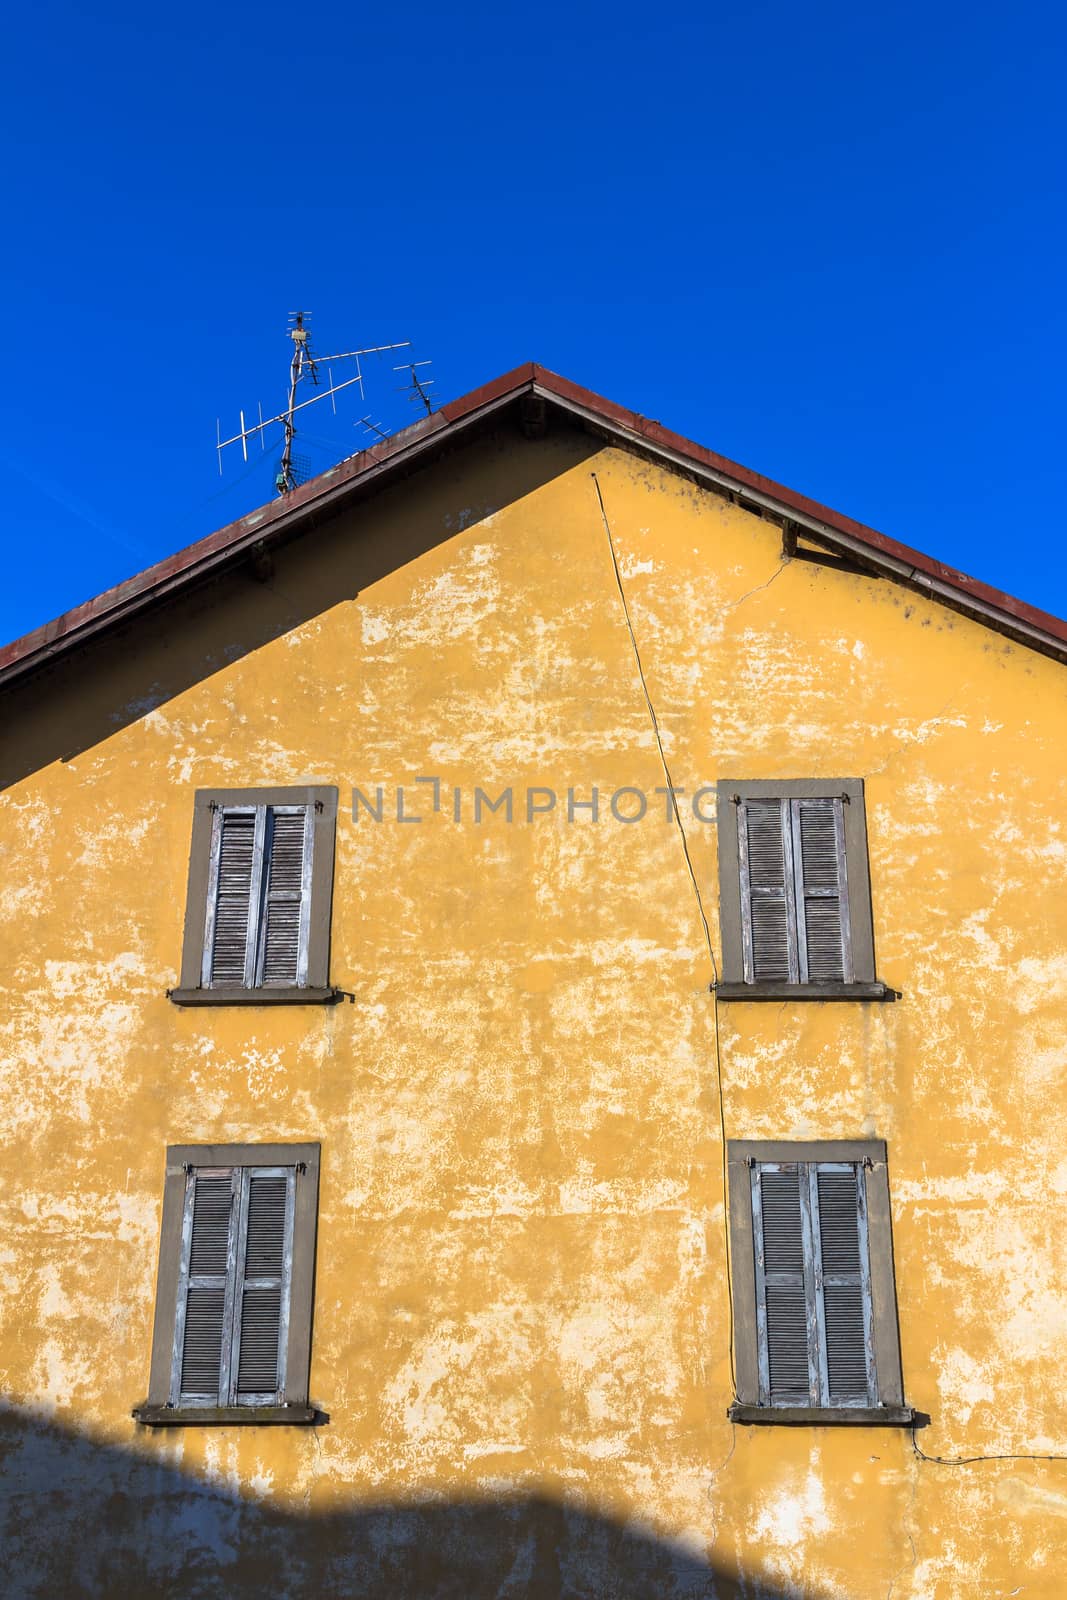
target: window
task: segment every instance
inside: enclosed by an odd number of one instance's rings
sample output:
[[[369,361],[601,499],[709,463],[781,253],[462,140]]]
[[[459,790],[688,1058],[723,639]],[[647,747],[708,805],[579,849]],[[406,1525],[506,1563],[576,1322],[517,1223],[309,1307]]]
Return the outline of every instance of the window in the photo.
[[[309,1422],[318,1415],[307,1403],[319,1159],[319,1144],[250,1146],[177,1146],[168,1148],[150,1385],[147,1403],[133,1411],[137,1420],[157,1425],[190,1422]]]
[[[889,998],[893,993],[875,978],[863,786],[858,780],[742,782],[723,780],[718,785],[720,912],[723,948],[723,978],[717,991],[720,998]]]
[[[789,1143],[729,1141],[730,1228],[736,1337],[737,1401],[730,1413],[734,1420],[765,1422],[801,1421],[908,1424],[914,1415],[903,1403],[892,1256],[886,1151],[882,1141]]]
[[[320,1002],[338,997],[327,981],[337,790],[326,786],[287,789],[232,791],[203,790],[196,793],[180,988],[169,991],[177,1004]]]

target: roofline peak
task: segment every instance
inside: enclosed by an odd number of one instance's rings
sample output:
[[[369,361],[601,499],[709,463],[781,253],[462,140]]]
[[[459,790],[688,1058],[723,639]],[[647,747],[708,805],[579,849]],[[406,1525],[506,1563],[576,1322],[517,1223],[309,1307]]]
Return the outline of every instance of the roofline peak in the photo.
[[[323,472],[280,499],[252,511],[0,649],[0,688],[22,677],[182,589],[340,504],[355,492],[375,488],[395,473],[533,390],[586,427],[688,475],[782,525],[785,539],[792,527],[824,549],[868,570],[883,573],[1042,653],[1067,663],[1067,622],[791,490],[577,384],[541,364],[529,360]]]

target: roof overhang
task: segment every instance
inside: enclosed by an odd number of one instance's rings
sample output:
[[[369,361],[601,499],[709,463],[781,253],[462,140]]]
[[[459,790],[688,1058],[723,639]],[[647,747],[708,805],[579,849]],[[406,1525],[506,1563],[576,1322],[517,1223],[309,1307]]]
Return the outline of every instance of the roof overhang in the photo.
[[[252,512],[0,649],[0,687],[36,670],[104,632],[243,561],[304,532],[403,475],[418,468],[488,424],[501,412],[529,405],[531,397],[594,434],[678,472],[782,526],[785,550],[799,553],[798,536],[853,567],[888,576],[1044,654],[1067,662],[1067,622],[987,585],[719,455],[536,364],[527,363],[317,476],[290,494]]]

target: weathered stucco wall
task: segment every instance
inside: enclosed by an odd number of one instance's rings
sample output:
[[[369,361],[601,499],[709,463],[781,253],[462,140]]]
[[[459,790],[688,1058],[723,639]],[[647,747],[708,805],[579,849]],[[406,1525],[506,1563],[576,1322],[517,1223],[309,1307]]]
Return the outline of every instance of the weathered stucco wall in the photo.
[[[932,1418],[919,1443],[936,1455],[1067,1451],[1065,1210],[1067,1206],[1067,778],[1062,767],[1065,669],[888,582],[782,557],[778,528],[625,453],[566,435],[536,445],[506,437],[451,459],[280,554],[268,584],[240,575],[13,699],[4,723],[14,781],[3,802],[0,1379],[9,1400],[6,1563],[18,1592],[108,1593],[120,1571],[187,1594],[254,1591],[268,1573],[278,1593],[310,1581],[307,1528],[320,1529],[321,1593],[481,1593],[457,1552],[483,1535],[417,1520],[433,1507],[534,1505],[537,1534],[493,1579],[488,1594],[722,1594],[866,1597],[1060,1596],[1067,1557],[1067,1465],[1012,1460],[954,1467],[920,1463],[905,1431],[732,1427],[720,1133],[709,959],[678,835],[657,796],[641,823],[619,824],[607,808],[615,789],[663,785],[590,473],[597,471],[673,778],[689,792],[720,777],[864,777],[879,976],[903,994],[897,1004],[719,1003],[725,1123],[731,1138],[887,1138],[906,1399]],[[323,1428],[143,1430],[128,1415],[146,1389],[166,1143],[295,1139],[323,1143],[311,1396],[331,1417]],[[310,781],[340,787],[331,977],[352,999],[333,1008],[176,1009],[165,996],[178,977],[193,788]],[[718,947],[715,833],[684,802],[692,859]],[[629,1529],[632,1584],[612,1589],[581,1554]],[[516,815],[470,815],[476,786],[515,789]],[[351,819],[351,790],[385,786],[386,820]],[[561,796],[555,813],[524,820],[525,789],[545,785]],[[566,820],[566,790],[585,801],[597,786],[602,815]],[[390,1566],[405,1541],[434,1547],[424,1568]],[[435,815],[419,774],[441,777],[444,807]],[[661,1541],[658,1567],[631,1556],[640,1540]],[[361,1544],[344,1517],[383,1518]],[[394,820],[398,784],[421,824]]]

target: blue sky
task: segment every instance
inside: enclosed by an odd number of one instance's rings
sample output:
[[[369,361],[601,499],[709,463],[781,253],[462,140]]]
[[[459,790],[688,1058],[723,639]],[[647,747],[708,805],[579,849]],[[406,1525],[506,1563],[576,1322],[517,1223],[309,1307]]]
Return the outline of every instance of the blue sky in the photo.
[[[5,565],[0,636],[10,639],[270,498],[276,452],[245,467],[235,451],[218,477],[214,420],[236,428],[238,409],[276,411],[284,400],[287,312],[309,306],[320,349],[411,338],[446,400],[533,358],[720,451],[1045,608],[1067,614],[1063,548],[1065,311],[1064,116],[1067,21],[1053,6],[693,4],[306,6],[106,5],[102,14],[46,0],[8,26],[5,94],[7,246],[0,261],[8,348],[4,431]],[[361,446],[361,414],[395,427],[413,417],[386,363],[372,370],[366,403],[312,408],[307,453],[318,469]]]

